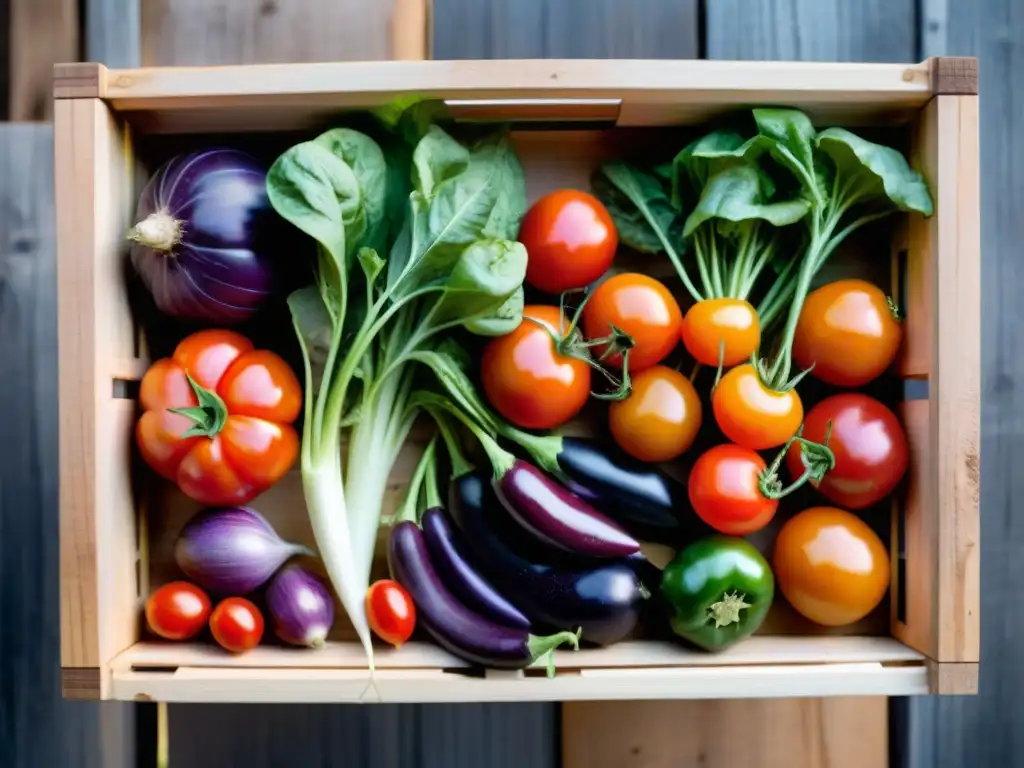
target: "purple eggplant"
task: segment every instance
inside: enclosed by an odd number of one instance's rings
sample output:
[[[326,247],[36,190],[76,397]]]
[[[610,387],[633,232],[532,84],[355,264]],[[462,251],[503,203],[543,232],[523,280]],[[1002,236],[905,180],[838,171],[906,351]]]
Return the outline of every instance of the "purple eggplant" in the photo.
[[[525,615],[497,591],[466,558],[464,542],[460,540],[460,531],[453,527],[444,510],[439,507],[433,507],[422,512],[421,523],[424,539],[434,566],[445,585],[467,606],[500,624],[524,630],[530,630],[530,622]]]
[[[651,465],[635,459],[619,449],[585,438],[553,436],[542,440],[554,442],[559,450],[552,456],[544,456],[550,461],[541,462],[542,466],[555,465],[557,474],[567,487],[594,507],[649,541],[673,541],[686,536],[684,521],[697,516],[691,514],[685,486]]]
[[[504,511],[487,476],[476,472],[453,479],[450,485],[450,509],[471,547],[478,565],[502,591],[534,624],[559,629],[582,627],[582,641],[598,645],[610,645],[628,636],[636,626],[641,606],[649,594],[628,559],[610,560],[589,568],[562,568],[529,560],[509,545],[508,527],[516,525]]]
[[[640,544],[616,523],[591,507],[588,503],[527,462],[516,458],[510,467],[495,479],[495,489],[499,498],[511,516],[525,529],[550,546],[578,555],[601,558],[627,557],[640,551]]]
[[[412,521],[402,521],[393,525],[389,537],[388,559],[393,578],[409,591],[417,610],[417,621],[441,646],[465,660],[489,667],[516,669],[526,667],[539,658],[547,656],[549,660],[554,649],[565,643],[578,648],[578,634],[565,631],[542,637],[533,635],[522,629],[505,626],[494,622],[469,609],[449,592],[434,568],[421,529]],[[549,665],[549,674],[554,671]]]

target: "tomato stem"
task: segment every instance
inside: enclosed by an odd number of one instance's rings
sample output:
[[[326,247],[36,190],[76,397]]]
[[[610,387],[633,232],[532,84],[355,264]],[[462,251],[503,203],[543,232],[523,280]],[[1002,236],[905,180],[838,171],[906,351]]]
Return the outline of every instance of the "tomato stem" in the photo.
[[[221,397],[215,392],[203,387],[191,377],[190,373],[186,369],[185,374],[198,402],[197,406],[178,408],[167,408],[171,412],[192,419],[193,425],[180,436],[183,438],[197,436],[212,438],[218,434],[226,424],[228,413],[226,405]]]
[[[886,299],[887,306],[894,320],[898,323],[903,323],[903,316],[896,302],[893,297],[887,296]]]
[[[823,442],[819,444],[802,437],[803,426],[787,441],[768,467],[759,476],[759,489],[767,499],[782,499],[812,480],[820,482],[826,473],[835,468],[835,455],[827,445],[830,438],[832,425],[829,421]],[[783,487],[778,475],[783,459],[794,442],[799,442],[801,447],[801,456],[804,466],[804,472],[787,487]]]

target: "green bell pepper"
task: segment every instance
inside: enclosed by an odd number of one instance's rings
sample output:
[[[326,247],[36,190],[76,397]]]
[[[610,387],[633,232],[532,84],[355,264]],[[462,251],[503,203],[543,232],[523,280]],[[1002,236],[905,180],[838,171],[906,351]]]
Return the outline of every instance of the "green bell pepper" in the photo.
[[[768,563],[756,548],[743,539],[714,535],[699,540],[680,551],[664,570],[661,583],[661,593],[672,611],[670,625],[675,634],[708,651],[721,650],[753,633],[762,623],[770,609],[774,594],[774,576]]]

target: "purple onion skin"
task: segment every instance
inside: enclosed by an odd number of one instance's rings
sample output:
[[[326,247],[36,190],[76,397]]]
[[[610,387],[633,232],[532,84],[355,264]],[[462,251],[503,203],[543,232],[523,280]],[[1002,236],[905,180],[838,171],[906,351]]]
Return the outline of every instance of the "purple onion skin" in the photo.
[[[463,545],[459,540],[460,532],[453,527],[442,508],[435,507],[425,510],[421,518],[421,525],[426,545],[433,564],[445,585],[466,605],[498,623],[511,627],[526,630],[530,630],[530,621],[489,583],[466,558]]]
[[[191,518],[182,529],[175,544],[174,554],[176,563],[188,578],[209,591],[221,596],[244,596],[264,585],[284,562],[293,555],[310,553],[307,548],[282,540],[266,519],[252,509],[245,507],[206,508]]]
[[[639,552],[640,544],[620,526],[530,463],[517,459],[513,465],[494,485],[503,505],[519,525],[550,546],[582,556],[601,558],[625,557]]]
[[[317,648],[323,647],[334,620],[334,603],[331,595],[322,581],[312,573],[296,564],[290,564],[278,571],[271,580],[266,591],[266,603],[275,633],[283,641],[293,645]]]
[[[393,524],[389,537],[388,559],[393,577],[410,593],[417,610],[417,625],[423,627],[437,643],[453,654],[468,661],[490,667],[515,669],[527,666],[534,658],[529,645],[531,637],[526,631],[500,625],[469,609],[455,598],[444,585],[433,566],[420,528],[410,520]]]
[[[270,204],[265,187],[266,169],[256,159],[236,149],[213,148],[176,156],[158,170],[143,190],[137,207],[136,224],[161,211],[181,224],[180,240],[164,250],[168,240],[153,248],[154,239],[132,236],[131,262],[162,312],[178,318],[233,325],[249,319],[270,297],[280,276],[274,262],[279,238],[275,235],[280,224]]]

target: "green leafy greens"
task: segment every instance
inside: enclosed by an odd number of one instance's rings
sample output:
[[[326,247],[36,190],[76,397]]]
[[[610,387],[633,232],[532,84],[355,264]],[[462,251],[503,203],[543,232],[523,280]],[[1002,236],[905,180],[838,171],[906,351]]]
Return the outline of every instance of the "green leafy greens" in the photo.
[[[369,629],[363,606],[388,476],[419,409],[411,399],[416,363],[430,363],[433,348],[447,332],[461,327],[480,334],[500,333],[519,324],[527,256],[524,247],[512,239],[526,205],[523,171],[504,131],[496,131],[466,145],[432,122],[438,111],[423,102],[407,106],[413,120],[385,111],[377,117],[401,135],[384,141],[387,153],[370,136],[348,128],[338,128],[287,149],[270,168],[267,180],[268,194],[276,212],[318,243],[316,284],[295,292],[287,299],[304,357],[306,385],[301,467],[304,493],[318,547],[332,582],[361,639],[372,670],[373,660]],[[342,435],[349,442],[343,456]]]
[[[758,361],[758,372],[766,385],[781,390],[792,387],[800,377],[790,379],[790,354],[797,321],[815,274],[840,244],[856,229],[898,210],[931,215],[933,206],[925,181],[897,150],[864,139],[842,128],[815,129],[810,119],[799,110],[774,108],[752,110],[756,134],[748,138],[732,130],[715,130],[689,144],[669,163],[648,169],[617,160],[603,164],[591,180],[596,194],[604,202],[616,224],[621,241],[642,252],[666,254],[694,301],[722,297],[748,300],[768,264],[778,273],[757,306],[762,332],[785,315],[786,324],[773,362]],[[698,279],[694,280],[682,258],[688,252]],[[782,239],[783,228],[800,233],[800,239]]]

